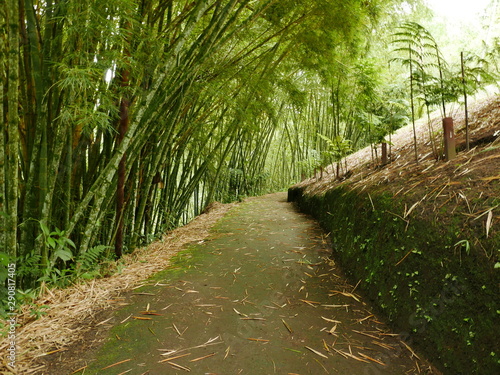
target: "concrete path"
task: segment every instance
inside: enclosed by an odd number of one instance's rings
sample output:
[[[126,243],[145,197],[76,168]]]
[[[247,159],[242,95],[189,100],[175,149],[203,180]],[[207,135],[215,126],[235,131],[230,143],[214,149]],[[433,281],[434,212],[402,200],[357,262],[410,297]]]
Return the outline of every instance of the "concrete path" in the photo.
[[[297,212],[283,193],[250,199],[233,209],[218,225],[211,238],[203,243],[196,244],[178,256],[172,268],[158,274],[144,287],[133,291],[127,298],[129,305],[116,312],[112,320],[113,326],[105,343],[97,353],[88,353],[88,366],[78,374],[182,374],[186,373],[230,375],[237,374],[267,375],[272,374],[367,374],[425,374],[429,365],[417,359],[412,351],[382,324],[342,276],[339,269],[329,257],[331,252],[325,235],[311,219]]]

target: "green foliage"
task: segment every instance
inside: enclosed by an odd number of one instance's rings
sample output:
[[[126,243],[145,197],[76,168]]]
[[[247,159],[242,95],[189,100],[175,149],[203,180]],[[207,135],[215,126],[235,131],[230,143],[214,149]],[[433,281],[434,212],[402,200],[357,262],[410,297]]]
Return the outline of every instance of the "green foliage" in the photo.
[[[4,283],[8,276],[7,267],[9,263],[9,255],[6,253],[0,252],[0,284],[2,287]]]
[[[106,250],[111,249],[110,246],[99,245],[89,249],[85,252],[80,254],[76,261],[76,266],[75,271],[76,277],[80,277],[84,279],[90,279],[95,277],[100,276],[100,271],[99,262],[105,254]]]
[[[71,248],[76,249],[76,245],[70,238],[66,237],[65,232],[56,228],[54,231],[50,231],[50,229],[42,222],[40,222],[40,227],[42,232],[39,237],[43,239],[45,246],[52,250],[51,263],[51,267],[53,267],[56,261],[60,259],[64,262],[66,262],[73,259],[73,253]]]
[[[331,139],[324,135],[318,133],[317,135],[326,142],[328,146],[328,150],[323,152],[331,156],[335,162],[339,162],[351,152],[352,152],[351,141],[347,139],[344,139],[340,134],[332,139]]]
[[[396,46],[393,51],[401,56],[393,58],[392,61],[397,61],[410,68],[410,80],[416,83],[417,91],[421,96],[426,105],[432,105],[441,103],[443,107],[443,115],[446,115],[445,103],[450,97],[454,97],[453,92],[449,90],[454,86],[445,85],[447,65],[438,46],[436,41],[429,31],[419,24],[415,22],[404,22],[399,26],[398,31],[394,33],[392,43]]]
[[[9,255],[0,251],[0,295],[7,296],[8,291],[6,286],[6,282],[8,277],[8,273]],[[2,298],[0,302],[0,317],[4,317],[7,310],[7,298]],[[1,325],[0,330],[1,332]]]
[[[409,103],[403,96],[404,94],[399,91],[398,87],[390,87],[384,92],[383,96],[387,100],[380,101],[378,106],[374,112],[380,117],[381,135],[385,141],[385,136],[393,133],[400,128],[408,124],[410,115]]]
[[[498,87],[500,80],[499,81],[500,73],[500,37],[495,37],[490,47],[485,46],[486,52],[486,57],[485,59],[489,68],[488,71],[492,73]]]
[[[34,287],[37,279],[41,276],[43,272],[43,268],[41,266],[41,256],[36,250],[32,250],[29,252],[18,256],[16,262],[17,266],[17,270],[18,284],[22,286],[22,288],[30,288]]]
[[[490,58],[491,55],[487,54],[487,58],[482,58],[475,53],[467,52],[464,55],[464,67],[463,71],[464,75],[464,79],[462,79],[462,72],[461,68],[457,67],[451,72],[451,76],[455,78],[454,84],[462,94],[465,85],[465,92],[469,95],[473,95],[479,91],[486,88],[489,85],[498,83],[499,76],[497,72],[495,72],[494,63]]]

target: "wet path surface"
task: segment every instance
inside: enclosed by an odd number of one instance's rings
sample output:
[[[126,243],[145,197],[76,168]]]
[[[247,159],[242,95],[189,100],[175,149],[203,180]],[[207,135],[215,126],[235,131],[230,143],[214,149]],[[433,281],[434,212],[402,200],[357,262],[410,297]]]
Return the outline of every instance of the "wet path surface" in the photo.
[[[180,254],[172,267],[147,281],[148,285],[136,290],[124,300],[129,305],[117,311],[110,321],[113,325],[105,344],[91,357],[84,374],[181,374],[189,372],[196,374],[301,374],[402,374],[425,373],[422,369],[426,366],[376,318],[340,274],[338,269],[328,257],[331,251],[323,233],[312,220],[296,211],[286,200],[286,194],[274,194],[249,200],[233,209],[218,225],[212,237]]]

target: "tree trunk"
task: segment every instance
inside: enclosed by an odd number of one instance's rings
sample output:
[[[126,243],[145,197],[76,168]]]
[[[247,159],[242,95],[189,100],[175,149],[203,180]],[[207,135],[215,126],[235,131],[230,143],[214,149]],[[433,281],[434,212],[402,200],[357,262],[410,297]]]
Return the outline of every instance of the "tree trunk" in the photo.
[[[124,221],[125,199],[125,188],[126,166],[126,152],[122,157],[118,166],[118,174],[116,198],[116,223],[117,227],[115,241],[115,254],[117,258],[121,258],[123,251],[123,233]],[[128,98],[122,98],[120,105],[120,116],[118,132],[117,145],[120,145],[124,138],[129,126],[129,110],[130,102]],[[129,72],[127,71],[123,73],[122,80],[122,85],[124,86],[128,85],[129,76]]]
[[[411,49],[411,44],[409,47],[410,75],[410,90],[411,108],[412,122],[413,128],[414,146],[414,150],[415,160],[417,164],[418,162],[417,138],[416,133],[415,117],[414,100],[414,91],[413,70],[412,58]]]
[[[8,147],[7,168],[6,178],[7,182],[7,195],[6,199],[7,217],[6,249],[11,258],[15,259],[17,255],[18,198],[19,197],[18,180],[19,156],[19,123],[18,106],[19,100],[18,96],[19,76],[19,4],[18,0],[7,0],[7,7],[8,35],[9,42],[8,55],[8,91],[7,95],[8,101],[8,139],[7,143]]]
[[[382,144],[382,159],[381,161],[382,165],[386,165],[388,162],[387,144],[388,143],[384,142]]]
[[[1,100],[0,103],[0,249],[6,249],[5,237],[6,233],[5,206],[6,191],[5,176],[5,158],[6,154],[5,145],[5,135],[6,129],[4,115],[4,100]],[[0,81],[0,94],[3,99],[4,96],[4,86],[2,81]],[[5,68],[2,60],[1,62],[0,70]],[[0,45],[0,53],[3,53],[3,45]],[[0,43],[2,42],[2,38],[0,36]],[[3,77],[0,77],[0,80],[3,80]]]
[[[466,151],[470,151],[470,138],[469,129],[468,108],[468,102],[466,86],[465,72],[464,59],[464,54],[462,50],[461,55],[461,65],[462,81],[464,98],[465,114],[465,118],[466,140]]]

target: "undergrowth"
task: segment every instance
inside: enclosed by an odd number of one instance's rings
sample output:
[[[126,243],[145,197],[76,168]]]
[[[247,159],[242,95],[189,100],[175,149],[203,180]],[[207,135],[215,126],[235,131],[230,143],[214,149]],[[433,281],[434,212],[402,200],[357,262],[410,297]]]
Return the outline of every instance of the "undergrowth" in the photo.
[[[119,271],[122,263],[116,261],[109,251],[110,246],[98,245],[75,257],[69,246],[64,246],[60,252],[61,256],[53,259],[52,267],[47,268],[45,273],[40,272],[40,255],[34,252],[18,258],[15,262],[17,266],[15,277],[18,286],[22,280],[24,285],[34,284],[38,286],[20,288],[16,288],[16,302],[17,312],[25,315],[23,319],[37,319],[46,314],[50,306],[37,303],[37,299],[44,288],[66,288],[74,284],[84,281],[109,276]],[[8,277],[7,268],[9,261],[8,255],[0,252],[0,293],[6,295],[6,285]],[[0,317],[3,322],[7,320],[9,310],[6,299],[1,299],[0,304]],[[0,322],[0,336],[5,336],[7,327]],[[64,237],[58,242],[65,244]],[[53,243],[47,240],[46,245]],[[35,275],[37,279],[31,281]],[[61,268],[61,263],[65,264]]]
[[[500,235],[498,231],[487,238],[460,220],[453,220],[445,223],[440,217],[421,219],[416,213],[406,216],[402,213],[407,212],[403,201],[399,201],[388,194],[361,192],[340,187],[327,191],[324,195],[305,196],[300,188],[294,187],[289,192],[289,199],[297,201],[302,210],[315,216],[330,235],[332,240],[334,255],[354,284],[360,280],[360,288],[396,330],[400,332],[446,374],[500,374],[500,353],[498,346],[500,309],[498,305],[497,292],[499,277],[495,262],[500,246]]]

